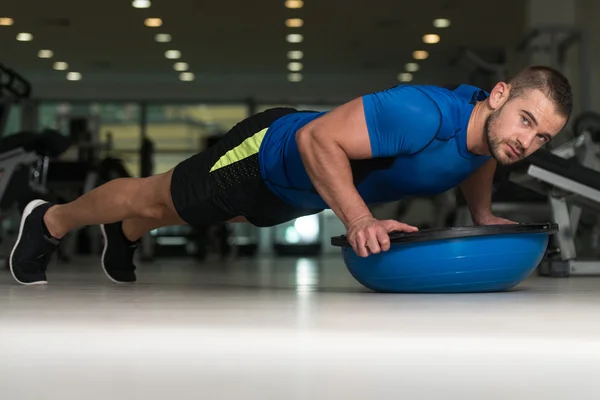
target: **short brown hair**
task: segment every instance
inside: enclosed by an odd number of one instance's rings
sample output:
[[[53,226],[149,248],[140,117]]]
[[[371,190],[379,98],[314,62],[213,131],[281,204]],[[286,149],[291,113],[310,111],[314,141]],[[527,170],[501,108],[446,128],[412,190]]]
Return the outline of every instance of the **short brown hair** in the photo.
[[[535,65],[526,68],[522,70],[509,80],[508,83],[511,87],[509,97],[509,101],[512,99],[521,95],[527,90],[536,89],[542,91],[555,105],[559,113],[568,119],[571,114],[573,106],[572,91],[571,86],[567,78],[560,72],[552,67]]]

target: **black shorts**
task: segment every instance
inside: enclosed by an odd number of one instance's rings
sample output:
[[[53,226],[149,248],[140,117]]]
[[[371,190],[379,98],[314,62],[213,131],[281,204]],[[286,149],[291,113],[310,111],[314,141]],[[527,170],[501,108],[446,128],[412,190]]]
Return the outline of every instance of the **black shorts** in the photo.
[[[303,209],[292,206],[278,198],[265,184],[262,178],[258,158],[258,151],[264,130],[280,117],[298,111],[292,108],[274,108],[254,115],[237,124],[214,145],[202,152],[193,156],[177,165],[173,172],[171,184],[171,195],[176,211],[185,222],[193,226],[204,226],[226,221],[242,215],[255,226],[264,227],[280,224],[302,216],[318,213],[323,210]]]

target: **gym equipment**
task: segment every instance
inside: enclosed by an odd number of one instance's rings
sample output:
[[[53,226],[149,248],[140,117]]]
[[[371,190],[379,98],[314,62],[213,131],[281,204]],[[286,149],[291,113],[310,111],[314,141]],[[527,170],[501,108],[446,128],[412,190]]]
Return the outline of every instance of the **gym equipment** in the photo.
[[[364,286],[374,291],[393,293],[462,293],[506,291],[517,285],[531,274],[543,258],[548,244],[550,235],[557,232],[558,228],[557,224],[546,223],[542,224],[520,224],[432,229],[409,233],[399,232],[390,233],[391,246],[389,250],[363,258],[358,256],[350,246],[345,235],[332,238],[332,245],[341,247],[344,260],[352,276]]]
[[[598,170],[598,160],[600,136],[600,115],[590,112],[585,112],[575,118],[573,125],[574,139],[550,151],[540,150],[522,162],[510,175],[510,180],[524,187],[545,195],[551,208],[553,220],[561,227],[561,233],[555,237],[554,249],[550,251],[540,267],[540,274],[557,277],[567,277],[573,275],[600,275],[600,261],[597,254],[586,254],[584,252],[597,251],[600,234],[600,219],[596,216],[600,208],[600,174]],[[590,240],[583,240],[585,227],[592,230]]]
[[[9,95],[14,98],[21,99],[30,97],[31,93],[31,84],[22,76],[12,69],[0,63],[0,87],[2,90],[3,94]]]
[[[0,63],[0,138],[4,137],[4,132],[12,104],[17,103],[30,96],[31,92],[31,84],[15,71]],[[28,165],[37,161],[39,157],[32,151],[18,146],[20,138],[4,139],[0,144],[0,199],[2,199],[13,176],[18,167]]]
[[[0,140],[0,219],[3,225],[2,234],[2,240],[0,252],[2,256],[7,255],[18,232],[19,219],[27,203],[32,200],[39,199],[56,202],[61,202],[60,198],[46,188],[46,181],[49,158],[55,157],[65,151],[70,145],[70,140],[56,131],[47,130],[40,133],[28,132],[21,132],[13,134]]]
[[[4,135],[6,125],[12,104],[19,102],[24,99],[29,98],[31,93],[31,86],[29,82],[15,71],[0,63],[0,138]]]
[[[593,142],[596,143],[600,142],[600,114],[591,111],[587,111],[578,115],[574,120],[572,125],[573,127],[573,134],[578,137],[588,132]]]
[[[560,227],[560,233],[556,235],[557,249],[545,259],[540,268],[540,274],[558,277],[566,277],[574,275],[595,275],[600,274],[600,260],[596,259],[585,260],[577,255],[575,239],[580,227],[580,221],[583,210],[589,210],[595,213],[600,212],[600,172],[595,171],[596,151],[592,138],[599,135],[591,132],[585,132],[572,141],[552,151],[539,150],[520,163],[524,167],[524,171],[516,169],[509,178],[516,183],[546,195],[552,210],[553,221]]]

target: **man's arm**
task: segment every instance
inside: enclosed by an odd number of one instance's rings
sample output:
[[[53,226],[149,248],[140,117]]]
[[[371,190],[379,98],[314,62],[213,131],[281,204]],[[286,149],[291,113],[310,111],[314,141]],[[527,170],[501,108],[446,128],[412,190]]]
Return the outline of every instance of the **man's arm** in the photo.
[[[371,147],[364,114],[362,98],[358,98],[330,112],[308,124],[297,133],[296,140],[307,172],[316,189],[323,199],[341,220],[347,228],[355,221],[364,218],[372,218],[372,214],[354,186],[352,173],[350,165],[350,159],[364,159],[371,158]]]
[[[310,122],[296,134],[296,141],[306,170],[314,186],[323,199],[341,220],[348,230],[348,239],[357,253],[362,256],[389,249],[389,231],[416,231],[417,228],[392,220],[376,221],[354,185],[350,160],[392,156],[403,154],[411,154],[419,150],[432,140],[442,122],[438,107],[428,96],[414,88],[394,88],[355,99]]]
[[[493,179],[497,164],[496,160],[491,159],[460,184],[460,188],[467,203],[474,223],[478,225],[485,223],[485,220],[493,216],[491,208],[492,200]]]

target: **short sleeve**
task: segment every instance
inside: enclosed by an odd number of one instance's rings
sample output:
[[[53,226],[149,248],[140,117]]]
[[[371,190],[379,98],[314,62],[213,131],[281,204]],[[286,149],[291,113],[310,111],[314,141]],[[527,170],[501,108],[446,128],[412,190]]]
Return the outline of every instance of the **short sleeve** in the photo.
[[[442,118],[440,109],[435,101],[423,89],[410,85],[399,85],[392,88],[363,96],[363,105],[372,151],[372,157],[386,157],[404,154],[408,155],[416,153],[428,145],[436,136],[441,126]]]

